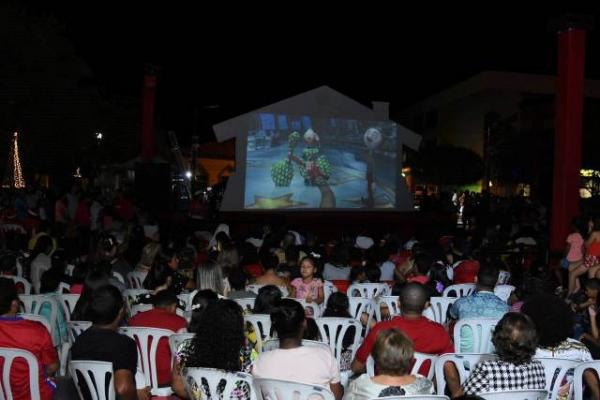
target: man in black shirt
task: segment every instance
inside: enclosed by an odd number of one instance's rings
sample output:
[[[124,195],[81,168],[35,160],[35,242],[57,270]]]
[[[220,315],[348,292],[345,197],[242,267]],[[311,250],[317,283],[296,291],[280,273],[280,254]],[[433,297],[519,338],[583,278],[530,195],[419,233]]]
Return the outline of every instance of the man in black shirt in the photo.
[[[118,398],[125,400],[145,400],[150,398],[150,391],[148,387],[136,391],[135,375],[137,370],[137,348],[134,340],[124,335],[118,333],[119,322],[123,319],[125,311],[124,301],[118,289],[110,284],[99,288],[94,291],[90,307],[90,315],[93,325],[78,337],[71,350],[72,360],[87,360],[111,362],[113,365],[115,390]]]

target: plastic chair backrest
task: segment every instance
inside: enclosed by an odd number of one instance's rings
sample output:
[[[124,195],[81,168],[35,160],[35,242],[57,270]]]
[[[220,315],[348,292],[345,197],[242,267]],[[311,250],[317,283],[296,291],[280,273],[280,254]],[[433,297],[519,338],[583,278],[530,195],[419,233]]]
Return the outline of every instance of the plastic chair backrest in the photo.
[[[274,350],[279,348],[280,344],[278,339],[270,339],[263,342],[261,350],[263,352]],[[313,347],[319,347],[324,348],[330,351],[330,348],[328,344],[323,342],[311,340],[302,340],[302,346]]]
[[[184,307],[185,311],[191,311],[192,303],[193,299],[198,292],[198,290],[193,290],[192,292],[188,293],[183,293],[177,296],[180,301],[184,304]]]
[[[483,393],[479,393],[479,396],[486,400],[547,400],[548,396],[548,392],[545,390],[517,390],[513,391],[503,391]]]
[[[169,346],[173,359],[181,350],[181,347],[183,343],[194,338],[196,334],[192,333],[180,333],[176,334],[173,334],[168,338]]]
[[[138,299],[140,296],[150,294],[151,292],[150,290],[142,289],[127,289],[124,291],[124,295],[126,299],[128,307],[130,310],[133,305],[138,303]]]
[[[116,396],[113,380],[114,378],[112,363],[108,362],[81,360],[76,361],[72,360],[69,365],[70,374],[77,389],[80,399],[86,399],[84,393],[88,392],[92,400],[115,400]]]
[[[127,276],[128,284],[130,288],[135,289],[143,289],[143,283],[147,275],[147,272],[137,271],[133,271],[127,274]]]
[[[374,302],[372,299],[368,299],[363,297],[349,297],[349,312],[351,316],[355,319],[360,320],[363,313],[368,314],[370,318],[374,315]]]
[[[256,378],[254,382],[256,388],[263,400],[335,400],[333,393],[327,388],[321,386],[281,380]]]
[[[364,297],[370,299],[380,296],[386,296],[391,294],[391,290],[389,286],[385,283],[355,283],[348,286],[347,293],[348,297]]]
[[[17,292],[19,292],[19,284],[23,289],[23,294],[28,295],[30,295],[32,291],[32,286],[30,282],[26,279],[21,277],[16,276],[11,276],[7,275],[2,277],[5,278],[12,279],[17,287]]]
[[[451,285],[445,288],[443,292],[443,297],[462,297],[470,295],[476,288],[476,284],[465,283],[467,284],[459,284]],[[450,296],[450,294],[454,294],[454,296]]]
[[[254,307],[255,302],[255,298],[240,298],[238,299],[234,299],[235,302],[241,306],[244,311],[252,310]]]
[[[92,326],[92,322],[88,321],[69,321],[67,325],[68,325],[69,330],[69,334],[71,342],[74,343],[77,338],[82,332],[86,330]]]
[[[63,309],[66,318],[69,322],[72,313],[81,295],[77,294],[62,293],[60,294],[61,300],[61,306]]]
[[[257,396],[253,381],[252,375],[240,372],[228,372],[215,369],[206,368],[188,367],[185,372],[185,386],[190,398],[195,398],[191,396],[192,391],[200,391],[204,394],[199,398],[225,399],[236,398],[236,395],[233,393],[239,385],[246,385],[250,395],[250,400],[256,400]],[[219,390],[220,382],[225,380],[225,386],[222,391]],[[204,393],[204,388],[203,381],[207,384],[209,393]]]
[[[65,269],[65,274],[72,277],[74,272],[75,266],[76,265],[71,264],[67,264],[67,265]]]
[[[426,377],[431,380],[433,378],[435,371],[435,364],[438,358],[437,355],[414,352],[414,357],[413,355],[414,362],[412,366],[410,374],[417,374],[420,370],[424,363],[428,360],[430,361],[429,368]],[[373,377],[375,374],[375,365],[373,357],[369,354],[366,365],[366,370],[370,377]]]
[[[57,293],[70,293],[71,289],[71,285],[64,282],[60,282],[58,287],[57,289]]]
[[[301,304],[305,310],[307,316],[310,316],[314,318],[317,318],[321,316],[323,311],[321,307],[322,306],[317,303],[313,302],[308,303],[305,299],[289,298]]]
[[[494,289],[494,294],[501,299],[506,302],[507,302],[511,294],[515,289],[514,285],[502,284],[500,285],[496,285]]]
[[[541,362],[544,367],[546,382],[545,388],[550,394],[550,399],[557,399],[561,385],[565,376],[569,370],[574,368],[581,363],[571,360],[556,358],[534,358]]]
[[[260,351],[263,341],[274,338],[274,332],[272,332],[271,321],[269,314],[252,314],[250,315],[244,315],[244,321],[250,323],[257,334],[256,333],[257,342],[257,346]]]
[[[157,376],[157,370],[156,355],[160,341],[163,337],[167,339],[174,334],[171,330],[164,329],[140,327],[121,327],[119,332],[128,336],[136,341],[138,352],[138,363],[149,382],[152,391],[160,390]]]
[[[338,291],[337,287],[330,281],[324,280],[323,283],[324,300],[323,304],[327,304],[328,299],[330,295]]]
[[[119,272],[113,271],[111,275],[121,283],[125,285],[125,279]]]
[[[581,363],[574,369],[573,385],[572,383],[571,388],[571,392],[574,393],[574,400],[583,400],[583,375],[586,370],[591,369],[595,371],[600,377],[600,361],[596,360],[597,361],[592,361]]]
[[[350,328],[354,327],[353,341],[348,348],[352,352],[351,359],[353,359],[360,343],[361,338],[362,324],[357,320],[350,318],[326,317],[314,318],[320,332],[322,341],[328,344],[334,356],[340,365],[342,357],[342,351],[345,350],[343,343],[346,333]]]
[[[139,313],[145,312],[153,309],[153,305],[151,304],[136,304],[131,307],[130,312],[130,317],[132,317]]]
[[[38,361],[34,355],[30,352],[22,349],[6,348],[0,348],[0,358],[3,362],[2,370],[2,374],[0,382],[0,398],[10,400],[14,399],[13,398],[12,390],[10,380],[12,375],[11,372],[11,368],[15,359],[23,358],[28,365],[29,377],[29,381],[30,399],[35,400],[40,400],[41,396],[39,389],[39,380]]]
[[[425,316],[429,317],[430,315],[433,317],[432,320],[443,325],[447,323],[447,313],[449,306],[456,301],[457,297],[430,297],[430,306],[431,314],[424,313]]]
[[[374,317],[377,322],[381,322],[383,320],[382,311],[381,312],[382,305],[388,309],[389,316],[388,320],[397,315],[400,315],[400,309],[398,301],[398,296],[380,296],[376,301],[374,309]]]
[[[444,364],[447,362],[452,362],[455,366],[458,372],[461,386],[464,383],[477,364],[484,361],[494,360],[498,357],[493,354],[469,353],[463,353],[459,354],[455,353],[450,353],[438,356],[438,357],[435,363],[435,376],[437,392],[439,394],[445,393],[446,382],[444,372]]]
[[[495,318],[466,318],[457,321],[454,328],[454,340],[455,348],[459,353],[462,345],[461,334],[462,327],[470,328],[472,335],[472,346],[469,353],[493,353],[494,349],[492,342],[492,337],[493,331],[499,320]]]

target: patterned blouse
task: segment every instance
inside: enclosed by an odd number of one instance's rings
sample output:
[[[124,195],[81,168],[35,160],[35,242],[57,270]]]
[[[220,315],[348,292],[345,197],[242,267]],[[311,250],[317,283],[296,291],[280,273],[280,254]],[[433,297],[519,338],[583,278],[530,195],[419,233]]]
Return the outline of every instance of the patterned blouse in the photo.
[[[471,373],[465,382],[463,387],[465,394],[472,395],[477,395],[481,393],[514,390],[541,390],[545,389],[545,373],[544,368],[540,361],[534,360],[528,363],[517,365],[505,361],[497,360],[491,360],[479,363]]]

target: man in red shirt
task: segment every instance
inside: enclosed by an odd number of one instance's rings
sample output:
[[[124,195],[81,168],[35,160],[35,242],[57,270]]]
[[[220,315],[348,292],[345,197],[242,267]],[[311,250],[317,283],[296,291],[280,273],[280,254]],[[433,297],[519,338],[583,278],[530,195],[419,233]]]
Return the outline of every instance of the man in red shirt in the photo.
[[[28,320],[18,317],[19,303],[17,292],[13,281],[5,278],[0,278],[0,347],[27,350],[35,356],[38,362],[38,381],[41,400],[51,400],[57,385],[47,377],[52,377],[57,371],[59,366],[57,353],[53,346],[51,337],[48,331],[40,322]],[[13,398],[18,399],[26,399],[35,397],[30,393],[29,369],[25,360],[18,358],[13,362],[10,373],[10,382]]]
[[[364,373],[366,363],[379,332],[385,330],[394,328],[399,329],[413,341],[416,352],[431,354],[454,353],[454,346],[450,339],[449,335],[441,324],[436,323],[422,316],[422,312],[428,305],[428,297],[426,289],[419,283],[407,283],[402,290],[399,298],[400,302],[401,316],[394,317],[392,320],[380,322],[373,327],[358,350],[352,365],[352,372],[357,373]]]
[[[136,315],[129,320],[129,325],[133,327],[144,327],[166,329],[176,333],[185,331],[187,327],[187,322],[183,317],[176,315],[177,303],[177,298],[174,293],[168,290],[164,290],[156,294],[153,299],[153,309]],[[169,385],[171,382],[171,353],[169,347],[167,338],[162,338],[159,343],[156,355],[157,377],[159,385]]]

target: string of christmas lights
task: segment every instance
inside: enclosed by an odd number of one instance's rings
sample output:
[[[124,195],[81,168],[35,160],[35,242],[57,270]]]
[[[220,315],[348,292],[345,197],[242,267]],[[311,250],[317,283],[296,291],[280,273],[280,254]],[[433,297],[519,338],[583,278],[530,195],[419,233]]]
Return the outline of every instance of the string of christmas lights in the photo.
[[[23,178],[21,165],[20,160],[18,144],[18,133],[15,131],[13,139],[13,145],[11,150],[11,154],[13,171],[13,182],[14,188],[19,189],[25,188],[25,182]]]

